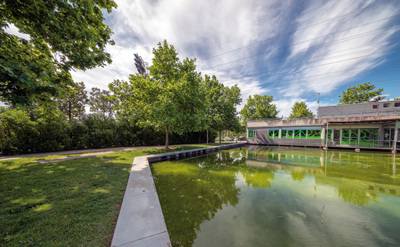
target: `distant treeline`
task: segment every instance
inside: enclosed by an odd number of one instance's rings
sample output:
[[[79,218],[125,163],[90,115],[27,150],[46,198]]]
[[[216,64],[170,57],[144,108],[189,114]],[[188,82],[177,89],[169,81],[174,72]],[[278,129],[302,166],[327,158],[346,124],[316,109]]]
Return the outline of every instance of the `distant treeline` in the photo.
[[[43,117],[38,117],[34,119],[25,111],[8,108],[1,108],[0,123],[0,149],[1,155],[11,155],[16,154],[45,152],[93,148],[117,147],[130,146],[146,146],[161,145],[165,143],[165,133],[162,131],[156,131],[152,126],[144,127],[138,127],[134,119],[126,118],[119,118],[117,119],[108,117],[103,114],[87,114],[81,120],[72,119],[67,121],[63,115],[49,114],[43,114]],[[203,132],[191,132],[181,135],[171,134],[169,138],[171,144],[205,143],[207,139],[207,134],[204,130]],[[216,134],[209,133],[209,140],[215,140]]]

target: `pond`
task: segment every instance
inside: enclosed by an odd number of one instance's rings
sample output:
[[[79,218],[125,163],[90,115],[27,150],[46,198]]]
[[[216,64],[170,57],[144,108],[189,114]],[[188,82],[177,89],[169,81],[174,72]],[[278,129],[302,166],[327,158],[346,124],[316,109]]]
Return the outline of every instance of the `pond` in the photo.
[[[249,146],[245,148],[224,151],[190,159],[164,162],[152,164],[153,175],[171,241],[173,246],[400,246],[400,174],[400,155],[396,156],[389,153],[369,152],[356,153],[352,151],[334,150],[325,151],[318,149],[281,147]]]

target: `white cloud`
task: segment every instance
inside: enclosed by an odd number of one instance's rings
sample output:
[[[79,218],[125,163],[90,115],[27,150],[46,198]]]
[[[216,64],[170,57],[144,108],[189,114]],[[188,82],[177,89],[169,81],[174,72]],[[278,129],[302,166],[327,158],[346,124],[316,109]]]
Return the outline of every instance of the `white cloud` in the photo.
[[[307,7],[296,1],[287,0],[261,1],[245,1],[237,0],[221,1],[167,0],[163,1],[117,0],[118,7],[107,20],[114,34],[116,45],[106,48],[113,58],[113,63],[104,68],[98,68],[84,72],[79,71],[72,74],[75,81],[85,81],[88,88],[96,86],[104,89],[115,79],[127,79],[129,74],[136,73],[132,53],[139,53],[151,66],[152,48],[165,39],[177,49],[180,58],[197,58],[198,69],[203,74],[216,75],[220,82],[228,86],[236,84],[241,88],[243,101],[238,110],[242,108],[249,95],[268,93],[278,99],[281,114],[288,116],[295,100],[307,100],[307,95],[319,93],[327,95],[356,76],[384,62],[381,58],[389,47],[389,38],[398,30],[394,27],[387,28],[391,20],[389,17],[399,12],[399,6],[393,6],[395,2],[381,4],[376,1],[306,1]],[[308,105],[314,110],[312,103],[309,99]]]
[[[317,6],[310,6],[298,20],[298,30],[293,37],[291,60],[298,60],[301,56],[300,67],[288,79],[296,78],[296,82],[289,82],[283,94],[289,97],[295,97],[308,92],[319,92],[327,94],[346,83],[352,78],[379,65],[383,62],[381,59],[390,47],[389,38],[399,29],[395,27],[387,28],[391,16],[395,15],[400,10],[389,4],[377,4],[373,1],[366,2],[352,1],[329,1]]]

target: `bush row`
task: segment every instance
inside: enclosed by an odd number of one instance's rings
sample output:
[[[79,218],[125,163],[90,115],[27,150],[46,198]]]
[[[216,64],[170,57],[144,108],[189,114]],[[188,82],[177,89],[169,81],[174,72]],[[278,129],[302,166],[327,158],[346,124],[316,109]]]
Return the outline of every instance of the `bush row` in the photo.
[[[48,116],[32,121],[25,111],[9,109],[1,113],[0,124],[0,151],[2,155],[7,155],[27,153],[34,153],[56,151],[80,149],[131,146],[142,146],[165,145],[165,132],[154,130],[151,126],[141,128],[136,125],[134,120],[125,118],[117,119],[108,118],[101,114],[93,114],[87,115],[79,121],[75,120],[70,121],[66,121],[63,116]],[[169,144],[206,143],[206,131],[203,132],[192,132],[181,135],[173,134],[169,134]],[[209,137],[209,140],[213,140],[216,135]]]

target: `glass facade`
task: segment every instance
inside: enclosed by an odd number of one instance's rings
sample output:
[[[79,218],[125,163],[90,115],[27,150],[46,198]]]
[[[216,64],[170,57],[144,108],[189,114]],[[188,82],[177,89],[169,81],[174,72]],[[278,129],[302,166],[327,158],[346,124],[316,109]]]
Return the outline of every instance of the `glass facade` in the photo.
[[[362,146],[370,146],[372,147],[377,145],[378,143],[378,137],[379,129],[375,128],[377,129],[360,129],[360,141],[359,145]]]
[[[308,134],[307,138],[310,139],[321,139],[321,130],[308,130]]]

